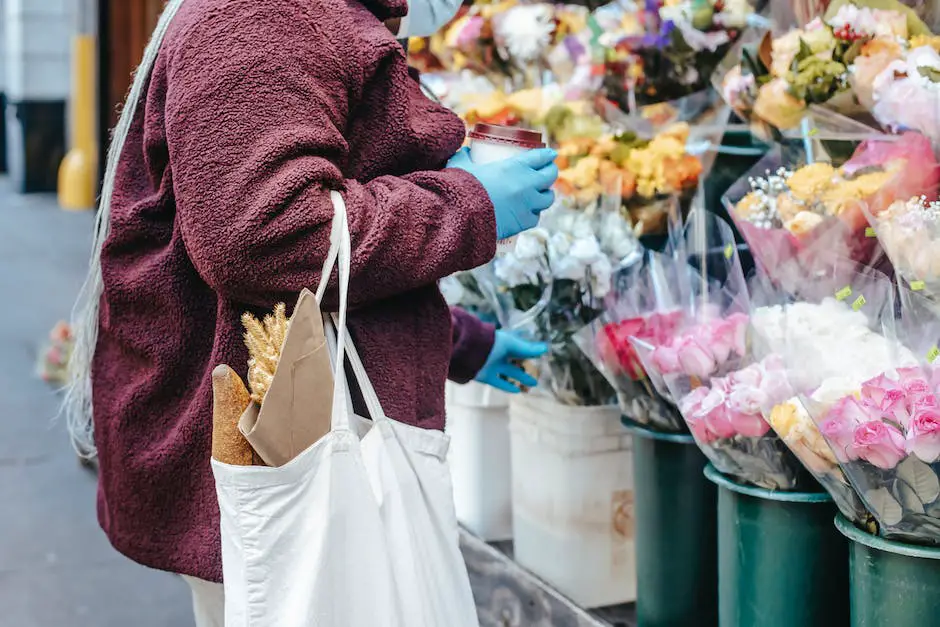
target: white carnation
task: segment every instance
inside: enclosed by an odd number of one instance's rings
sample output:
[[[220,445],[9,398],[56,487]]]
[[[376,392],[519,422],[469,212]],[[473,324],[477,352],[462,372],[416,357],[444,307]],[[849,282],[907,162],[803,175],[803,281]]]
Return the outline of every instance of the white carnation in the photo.
[[[541,57],[550,45],[555,28],[551,6],[543,4],[517,6],[507,11],[496,27],[497,35],[505,44],[512,58],[521,62],[531,62]]]

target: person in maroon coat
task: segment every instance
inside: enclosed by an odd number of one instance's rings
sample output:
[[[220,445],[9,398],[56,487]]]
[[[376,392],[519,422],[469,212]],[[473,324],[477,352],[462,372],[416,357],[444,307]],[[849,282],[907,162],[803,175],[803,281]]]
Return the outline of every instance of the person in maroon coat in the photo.
[[[140,564],[189,576],[197,592],[221,580],[219,514],[211,471],[211,371],[220,362],[247,371],[240,318],[245,311],[264,314],[278,302],[294,302],[300,289],[317,286],[333,213],[328,190],[341,190],[348,208],[353,245],[349,325],[389,417],[433,430],[444,428],[444,379],[467,382],[484,370],[486,380],[500,386],[535,383],[510,362],[541,350],[495,334],[493,328],[459,311],[449,311],[435,283],[444,276],[484,264],[494,256],[496,241],[533,226],[552,201],[551,186],[557,174],[552,151],[537,151],[488,166],[473,166],[460,150],[466,132],[460,118],[426,97],[409,70],[405,53],[385,23],[406,16],[406,0],[172,0],[159,25],[116,133],[99,214],[98,242],[80,310],[73,385],[65,406],[82,452],[99,455],[99,522],[115,548]],[[331,288],[321,306],[335,311],[337,293]]]

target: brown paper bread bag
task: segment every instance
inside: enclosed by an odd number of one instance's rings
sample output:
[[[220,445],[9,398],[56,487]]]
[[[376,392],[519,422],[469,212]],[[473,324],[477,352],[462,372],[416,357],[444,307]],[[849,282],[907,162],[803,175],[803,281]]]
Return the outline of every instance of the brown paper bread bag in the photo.
[[[254,464],[254,454],[250,444],[238,429],[238,422],[247,407],[252,404],[249,392],[241,379],[229,366],[223,364],[216,367],[212,372],[213,402],[212,457],[220,462],[232,465],[249,466]]]
[[[315,295],[306,289],[300,295],[289,326],[275,374],[260,406],[251,402],[240,417],[238,428],[255,451],[267,465],[277,467],[287,463],[327,434],[331,426],[333,387],[332,367],[324,331],[322,316]]]

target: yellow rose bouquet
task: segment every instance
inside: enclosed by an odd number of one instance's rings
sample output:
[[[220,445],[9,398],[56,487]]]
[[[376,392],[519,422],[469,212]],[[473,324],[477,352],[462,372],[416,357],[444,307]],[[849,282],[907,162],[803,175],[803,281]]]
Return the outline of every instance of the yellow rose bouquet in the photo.
[[[807,158],[813,152],[795,151],[786,146],[777,146],[726,192],[723,200],[739,231],[748,243],[756,261],[769,275],[779,281],[796,276],[781,277],[778,270],[795,261],[806,276],[813,271],[820,254],[835,255],[852,260],[860,267],[878,267],[888,264],[875,232],[870,226],[867,216],[880,216],[897,200],[923,196],[928,199],[936,199],[938,178],[937,163],[929,141],[918,133],[908,133],[899,138],[886,136],[864,141],[855,148],[849,158],[840,164],[833,158],[818,154],[816,159]]]

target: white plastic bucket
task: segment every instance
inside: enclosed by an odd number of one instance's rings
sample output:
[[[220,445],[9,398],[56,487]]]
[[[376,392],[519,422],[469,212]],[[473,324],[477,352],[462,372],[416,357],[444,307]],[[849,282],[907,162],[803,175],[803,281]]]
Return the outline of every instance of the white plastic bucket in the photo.
[[[635,601],[636,596],[635,547],[634,541],[632,437],[621,425],[619,407],[570,407],[539,396],[526,395],[513,398],[510,403],[510,422],[513,492],[513,528],[516,561],[582,607],[593,608]]]
[[[458,520],[469,532],[486,541],[502,541],[512,539],[511,469],[508,407],[509,395],[491,387],[476,383],[461,385],[448,382],[447,387],[447,432],[451,437],[449,457],[453,481],[455,505]]]

